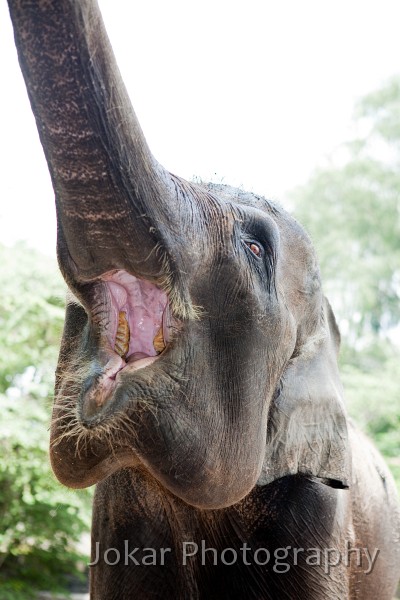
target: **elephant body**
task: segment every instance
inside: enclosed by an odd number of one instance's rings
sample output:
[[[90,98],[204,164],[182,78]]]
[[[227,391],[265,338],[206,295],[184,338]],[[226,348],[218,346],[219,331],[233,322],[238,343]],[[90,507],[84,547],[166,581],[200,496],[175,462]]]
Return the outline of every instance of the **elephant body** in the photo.
[[[318,262],[310,239],[299,223],[279,207],[261,197],[221,185],[196,185],[166,171],[151,154],[121,79],[95,0],[9,0],[19,59],[53,183],[58,220],[57,247],[59,264],[69,290],[57,372],[50,440],[50,457],[55,476],[65,485],[76,489],[96,484],[92,532],[91,596],[92,600],[168,598],[333,599],[391,600],[400,574],[399,505],[393,482],[379,455],[352,425],[346,413],[337,364],[340,336],[331,307],[323,294]]]
[[[258,485],[240,502],[225,509],[204,511],[191,507],[163,490],[141,469],[120,470],[97,486],[93,513],[91,583],[92,599],[111,600],[120,598],[227,599],[236,597],[264,600],[306,598],[310,600],[392,599],[395,591],[400,560],[399,525],[399,512],[393,480],[378,453],[357,429],[351,426],[351,439],[354,461],[352,486],[347,490],[333,488],[316,479],[302,475],[286,476],[267,485]]]

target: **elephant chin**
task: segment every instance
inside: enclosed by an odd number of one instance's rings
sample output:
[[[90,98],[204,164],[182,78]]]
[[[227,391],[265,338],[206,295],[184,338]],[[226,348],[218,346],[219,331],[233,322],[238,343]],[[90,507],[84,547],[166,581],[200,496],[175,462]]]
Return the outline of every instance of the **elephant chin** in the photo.
[[[85,311],[98,334],[95,338],[96,358],[81,362],[80,355],[76,365],[73,359],[67,367],[56,395],[51,430],[50,456],[54,472],[61,483],[74,488],[86,487],[97,483],[120,468],[141,464],[129,442],[134,436],[129,424],[128,408],[133,411],[137,403],[119,400],[129,381],[137,381],[137,375],[143,372],[142,378],[147,382],[157,378],[152,369],[156,362],[167,357],[172,343],[180,329],[180,322],[172,316],[168,295],[160,287],[149,281],[137,277],[123,270],[114,270],[104,274],[93,283],[88,284],[85,295]],[[84,311],[75,297],[71,296],[72,304]],[[89,349],[93,353],[93,345]]]
[[[103,446],[98,444],[94,441],[85,450],[79,449],[76,438],[70,437],[62,440],[50,446],[50,460],[53,471],[59,482],[67,487],[74,489],[83,489],[97,484],[122,468],[134,468],[140,465],[139,459],[128,449],[111,452],[110,448],[105,454]]]

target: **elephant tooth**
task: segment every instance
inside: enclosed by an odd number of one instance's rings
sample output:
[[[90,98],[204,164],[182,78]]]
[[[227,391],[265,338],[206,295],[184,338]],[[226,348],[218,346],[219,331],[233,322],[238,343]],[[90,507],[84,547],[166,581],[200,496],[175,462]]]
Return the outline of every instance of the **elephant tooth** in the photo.
[[[115,344],[114,348],[115,352],[121,356],[121,358],[125,358],[127,353],[129,349],[130,333],[128,320],[125,312],[119,312],[118,319],[118,326],[116,334]]]
[[[166,345],[164,340],[163,331],[163,327],[161,326],[155,336],[153,342],[154,347],[155,351],[159,354],[165,349]]]

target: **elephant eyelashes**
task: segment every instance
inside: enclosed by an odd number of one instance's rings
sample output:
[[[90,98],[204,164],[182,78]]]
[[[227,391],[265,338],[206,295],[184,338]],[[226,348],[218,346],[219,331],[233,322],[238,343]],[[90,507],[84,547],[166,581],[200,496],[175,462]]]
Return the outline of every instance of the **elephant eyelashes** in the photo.
[[[274,289],[276,294],[275,281],[275,266],[277,255],[277,242],[273,232],[262,225],[257,227],[253,224],[251,231],[245,231],[241,241],[257,260],[252,264],[267,286],[269,295]],[[257,240],[261,239],[262,243]]]

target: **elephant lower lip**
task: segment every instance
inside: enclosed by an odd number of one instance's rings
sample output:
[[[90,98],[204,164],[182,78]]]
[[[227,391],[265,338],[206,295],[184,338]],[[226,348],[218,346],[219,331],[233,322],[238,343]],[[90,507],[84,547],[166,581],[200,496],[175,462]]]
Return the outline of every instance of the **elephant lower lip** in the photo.
[[[132,354],[126,361],[128,364],[136,361],[140,361],[141,359],[150,358],[148,354],[140,352],[135,352],[137,353]],[[155,357],[151,357],[152,358],[154,358]]]
[[[140,356],[136,356],[141,353],[137,353],[136,355],[132,355],[129,359],[127,365],[124,370],[135,371],[141,369],[150,365],[154,363],[158,358],[158,356],[146,356],[144,355]]]
[[[132,371],[140,369],[153,363],[160,357],[158,356],[150,356],[144,353],[136,352],[129,357],[126,361],[114,355],[107,364],[104,370],[104,376],[108,379],[115,380],[118,374],[122,371]]]
[[[105,368],[102,375],[85,395],[82,404],[82,415],[87,426],[93,419],[97,420],[109,404],[113,401],[115,390],[120,382],[119,379],[121,374],[127,374],[132,373],[149,366],[159,359],[159,356],[149,356],[142,353],[136,353],[130,356],[127,363],[116,354],[110,359]]]

